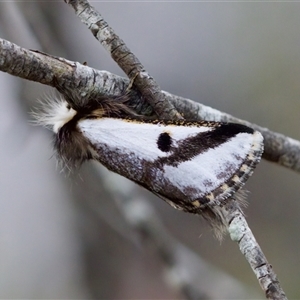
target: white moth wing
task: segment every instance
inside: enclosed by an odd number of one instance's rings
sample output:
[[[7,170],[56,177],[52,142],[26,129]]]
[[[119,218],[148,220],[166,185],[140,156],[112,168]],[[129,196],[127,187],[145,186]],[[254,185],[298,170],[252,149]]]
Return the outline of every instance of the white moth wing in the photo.
[[[79,121],[78,126],[84,135],[93,145],[100,144],[104,144],[113,149],[118,149],[126,153],[130,152],[135,154],[138,157],[152,162],[159,157],[167,156],[169,154],[158,149],[157,142],[158,137],[161,133],[168,132],[171,134],[174,141],[181,140],[199,133],[211,130],[211,127],[180,126],[146,123],[137,121],[111,118],[100,118],[98,119],[87,119]]]
[[[199,193],[194,193],[192,201],[202,197],[211,192],[220,186],[225,182],[238,170],[248,154],[252,144],[252,139],[250,135],[246,133],[239,133],[235,138],[228,141],[215,148],[200,154],[194,157],[193,160],[186,161],[181,163],[179,168],[168,165],[164,166],[165,177],[176,185],[179,189],[183,191],[188,187],[197,187]]]
[[[200,126],[180,126],[148,123],[111,118],[100,118],[96,119],[83,119],[78,122],[78,128],[93,146],[98,154],[98,160],[109,169],[122,175],[142,185],[158,195],[174,206],[185,210],[192,211],[209,202],[218,203],[231,195],[240,188],[251,174],[261,155],[263,146],[261,133],[255,132],[241,132],[214,147],[201,152],[186,160],[180,161],[180,156],[177,164],[170,164],[167,160],[170,156],[170,152],[160,150],[157,143],[159,135],[166,132],[172,139],[172,144],[175,148],[185,142],[186,138],[195,137],[215,129],[214,125]],[[191,203],[189,208],[187,203]]]

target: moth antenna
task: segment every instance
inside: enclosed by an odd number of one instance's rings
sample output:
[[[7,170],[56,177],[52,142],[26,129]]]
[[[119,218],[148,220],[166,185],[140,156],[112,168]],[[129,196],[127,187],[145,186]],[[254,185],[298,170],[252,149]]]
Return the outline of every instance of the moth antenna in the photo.
[[[112,97],[102,97],[98,99],[96,99],[97,105],[98,106],[100,106],[103,110],[103,117],[136,117],[140,116],[136,113],[128,105],[130,98],[129,92],[127,92],[123,95]],[[95,113],[94,110],[93,113]]]
[[[131,97],[131,91],[126,90],[126,91],[117,96],[105,96],[93,95],[89,94],[83,98],[76,90],[69,90],[64,92],[64,98],[71,106],[75,110],[81,113],[87,117],[103,117],[118,117],[139,116],[134,111],[129,105]]]

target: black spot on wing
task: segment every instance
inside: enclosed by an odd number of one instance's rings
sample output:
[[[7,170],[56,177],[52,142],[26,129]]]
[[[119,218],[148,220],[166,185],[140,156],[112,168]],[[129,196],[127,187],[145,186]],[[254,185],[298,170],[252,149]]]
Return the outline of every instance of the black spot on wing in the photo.
[[[219,126],[209,131],[198,133],[197,135],[178,141],[177,142],[177,147],[173,149],[172,154],[166,157],[162,157],[157,160],[157,164],[163,164],[167,165],[176,166],[180,164],[181,162],[190,160],[194,157],[209,150],[219,146],[235,136],[240,133],[246,133],[253,134],[254,130],[246,126],[240,124],[230,123],[224,123]]]
[[[172,144],[172,139],[168,132],[164,132],[160,134],[157,140],[157,145],[160,150],[164,152],[169,152]]]

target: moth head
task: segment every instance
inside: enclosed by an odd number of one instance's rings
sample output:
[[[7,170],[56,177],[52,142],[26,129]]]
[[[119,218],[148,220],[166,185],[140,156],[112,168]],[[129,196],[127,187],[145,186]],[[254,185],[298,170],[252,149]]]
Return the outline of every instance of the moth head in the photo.
[[[88,141],[86,139],[77,128],[77,124],[79,120],[88,116],[90,112],[86,111],[82,112],[76,110],[61,96],[57,97],[49,97],[45,100],[41,101],[39,109],[32,114],[35,119],[35,123],[42,125],[54,132],[54,147],[57,158],[62,167],[70,170],[75,167],[76,168],[80,166],[85,160],[92,158],[94,152]],[[100,109],[98,110],[95,117],[101,117]]]
[[[121,117],[127,115],[134,115],[133,111],[126,106],[125,102],[129,101],[127,95],[116,97],[101,97],[89,99],[89,101],[80,102],[78,98],[63,97],[61,94],[59,97],[50,97],[40,102],[40,107],[32,114],[37,124],[42,125],[46,127],[54,132],[54,147],[59,161],[70,170],[73,167],[79,167],[85,160],[92,159],[97,159],[98,155],[89,141],[84,136],[78,127],[78,122],[84,119],[96,119],[104,117]]]

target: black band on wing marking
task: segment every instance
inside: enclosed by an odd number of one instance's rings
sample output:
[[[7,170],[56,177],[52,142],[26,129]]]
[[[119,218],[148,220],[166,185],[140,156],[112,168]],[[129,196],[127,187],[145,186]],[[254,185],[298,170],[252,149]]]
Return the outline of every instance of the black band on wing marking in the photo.
[[[253,134],[254,130],[251,128],[244,125],[232,123],[224,123],[210,131],[199,133],[195,136],[187,138],[181,141],[179,141],[177,147],[172,149],[172,154],[166,157],[161,157],[155,161],[159,164],[177,166],[182,162],[190,160],[194,157],[209,150],[218,146],[226,142],[231,138],[240,133],[246,133]]]

